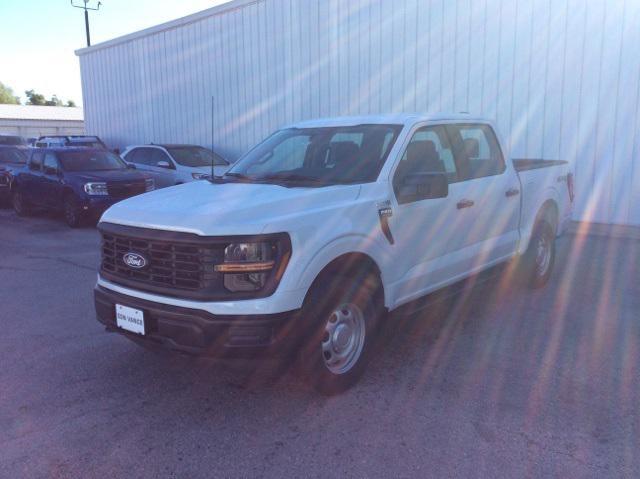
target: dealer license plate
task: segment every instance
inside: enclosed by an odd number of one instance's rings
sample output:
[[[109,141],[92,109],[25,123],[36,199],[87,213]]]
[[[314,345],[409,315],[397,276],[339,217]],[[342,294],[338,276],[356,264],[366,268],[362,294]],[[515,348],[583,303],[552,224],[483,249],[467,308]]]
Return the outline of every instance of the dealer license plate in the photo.
[[[118,327],[134,333],[145,335],[144,318],[143,311],[122,305],[116,304],[116,322]]]

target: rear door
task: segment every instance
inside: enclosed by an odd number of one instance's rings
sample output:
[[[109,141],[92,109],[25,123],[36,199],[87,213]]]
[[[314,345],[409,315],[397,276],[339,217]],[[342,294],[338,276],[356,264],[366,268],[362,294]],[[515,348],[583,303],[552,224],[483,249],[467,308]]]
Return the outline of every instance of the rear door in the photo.
[[[447,128],[461,172],[464,187],[461,198],[457,198],[457,209],[469,211],[467,226],[464,236],[460,238],[462,251],[460,259],[465,262],[464,269],[468,271],[475,271],[510,257],[515,253],[519,238],[520,186],[517,176],[512,167],[507,165],[495,133],[490,125],[478,123],[448,124]]]

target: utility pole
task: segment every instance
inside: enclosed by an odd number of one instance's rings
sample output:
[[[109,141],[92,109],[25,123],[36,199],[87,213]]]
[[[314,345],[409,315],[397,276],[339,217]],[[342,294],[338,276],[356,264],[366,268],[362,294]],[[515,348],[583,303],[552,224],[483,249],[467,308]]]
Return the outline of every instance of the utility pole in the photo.
[[[76,8],[80,8],[84,10],[85,26],[86,33],[87,47],[91,46],[90,37],[89,21],[88,10],[96,11],[100,10],[99,9],[102,4],[99,0],[96,8],[90,8],[88,5],[90,0],[82,0],[85,5],[76,5],[73,0],[70,0],[72,6]]]

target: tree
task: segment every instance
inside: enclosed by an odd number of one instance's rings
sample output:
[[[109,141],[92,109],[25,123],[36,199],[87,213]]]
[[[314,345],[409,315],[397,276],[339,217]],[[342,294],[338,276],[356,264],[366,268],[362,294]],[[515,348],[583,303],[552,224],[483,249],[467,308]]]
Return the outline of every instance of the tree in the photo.
[[[61,100],[54,94],[51,98],[50,100],[45,101],[45,106],[62,106],[63,104]]]
[[[0,81],[0,104],[20,104],[19,97],[15,96],[13,90],[5,85]]]
[[[33,105],[42,106],[46,105],[46,101],[44,95],[36,93],[32,88],[31,90],[29,90],[25,91],[25,95],[27,96],[28,100],[27,104],[29,105]]]
[[[28,99],[27,105],[46,106],[56,106],[60,107],[64,106],[69,107],[76,107],[74,100],[69,100],[65,103],[61,100],[54,94],[51,98],[47,100],[42,94],[37,93],[33,90],[24,91]]]

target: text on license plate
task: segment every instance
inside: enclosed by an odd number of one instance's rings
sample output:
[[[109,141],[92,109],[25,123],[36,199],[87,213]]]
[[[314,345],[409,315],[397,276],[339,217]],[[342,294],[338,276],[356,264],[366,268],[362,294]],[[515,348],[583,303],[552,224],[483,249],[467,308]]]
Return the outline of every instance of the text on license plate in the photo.
[[[144,318],[144,311],[121,305],[116,304],[116,322],[118,327],[134,333],[145,335]]]

